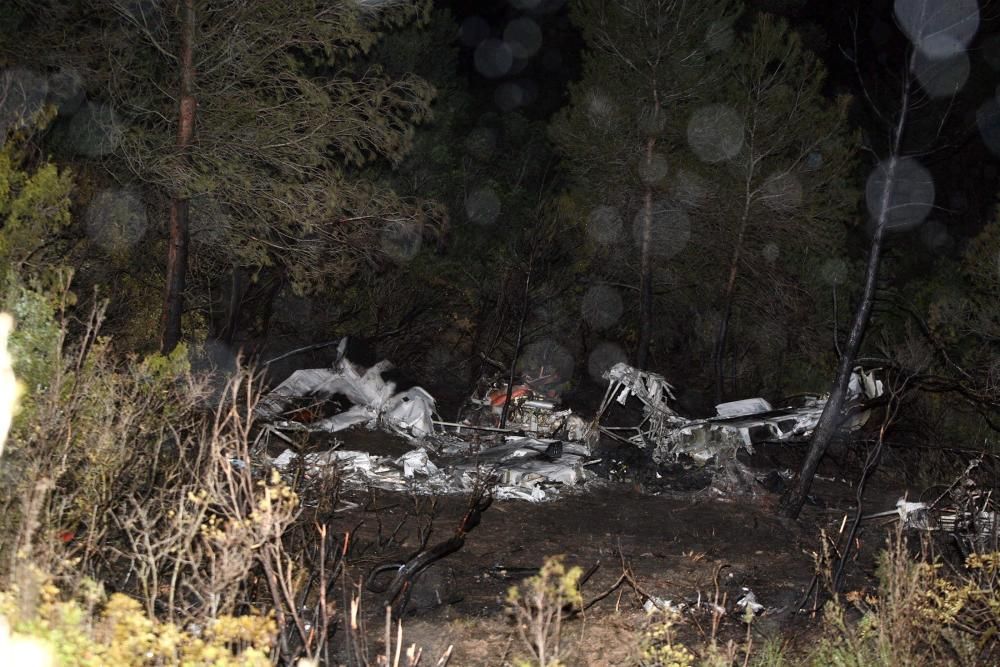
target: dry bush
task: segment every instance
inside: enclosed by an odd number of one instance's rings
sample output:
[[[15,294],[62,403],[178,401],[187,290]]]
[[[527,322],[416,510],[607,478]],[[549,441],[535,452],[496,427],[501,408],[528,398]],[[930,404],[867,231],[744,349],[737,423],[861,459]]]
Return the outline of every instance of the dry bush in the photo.
[[[363,649],[350,664],[383,664],[419,661],[419,650],[401,653],[401,628],[397,625],[395,643],[379,656],[363,633],[351,636],[351,613],[326,598],[346,576],[343,566],[351,536],[330,531],[317,512],[311,514],[316,526],[301,526],[298,494],[287,481],[252,455],[256,433],[252,419],[259,388],[252,372],[238,368],[221,390],[212,390],[210,379],[191,374],[184,348],[167,357],[114,359],[108,341],[98,336],[104,311],[96,306],[82,322],[67,316],[67,302],[22,289],[24,326],[14,348],[19,355],[37,353],[24,368],[31,379],[0,468],[5,482],[0,488],[0,608],[0,640],[33,637],[51,645],[56,656],[65,664],[271,664],[330,658],[330,640],[339,626],[349,628],[345,640]]]
[[[118,497],[112,512],[119,531],[127,539],[128,549],[118,556],[116,567],[134,574],[149,615],[159,612],[170,620],[193,624],[234,612],[252,568],[261,561],[269,564],[282,553],[281,538],[298,514],[298,497],[275,471],[256,473],[250,454],[252,413],[255,397],[253,376],[241,371],[229,383],[212,416],[203,418],[198,430],[183,436],[178,445],[178,463],[163,474],[152,489],[131,489]]]
[[[81,632],[67,614],[98,629],[114,620],[138,624],[187,652],[197,646],[228,646],[226,656],[244,655],[233,634],[254,628],[253,648],[266,658],[277,630],[273,618],[238,603],[252,568],[281,554],[281,537],[297,515],[297,497],[279,477],[256,473],[250,458],[251,415],[256,396],[252,374],[239,370],[212,406],[206,381],[190,374],[184,349],[170,356],[115,361],[99,333],[103,310],[96,306],[85,321],[75,323],[64,313],[55,326],[44,322],[45,298],[22,289],[22,298],[38,312],[21,338],[21,349],[45,343],[38,355],[48,363],[29,365],[32,381],[22,414],[15,420],[3,465],[3,544],[7,614],[17,629],[62,628],[54,637],[33,633],[69,646]],[[87,651],[123,650],[114,663],[128,664],[118,632],[95,633],[85,639],[96,643]],[[142,602],[123,596],[106,596],[99,582],[130,594]],[[72,341],[69,332],[75,325],[79,332]]]
[[[836,596],[824,609],[825,638],[812,660],[813,665],[912,667],[930,664],[993,665],[1000,656],[1000,584],[1000,552],[972,553],[961,567],[950,568],[931,555],[926,541],[918,555],[912,554],[903,531],[899,529],[890,535],[878,569],[879,586],[876,592],[853,591],[842,598]],[[848,604],[860,614],[859,620],[851,623]]]
[[[177,417],[192,420],[203,392],[186,370],[182,351],[172,357],[116,363],[109,354],[106,340],[98,336],[103,310],[96,306],[83,322],[73,322],[65,313],[66,291],[58,305],[63,315],[46,323],[40,312],[14,335],[15,351],[38,357],[25,365],[15,358],[15,368],[29,370],[22,410],[14,422],[3,466],[4,483],[0,489],[0,545],[9,558],[2,564],[7,574],[16,573],[17,563],[29,558],[55,573],[67,554],[64,543],[75,540],[73,555],[87,559],[94,544],[104,538],[115,501],[130,489],[147,487],[158,476],[161,463],[172,458],[166,450],[177,443],[171,435],[186,427]],[[47,298],[24,290],[23,299],[33,311],[45,311]],[[71,325],[80,331],[71,342],[69,332]]]

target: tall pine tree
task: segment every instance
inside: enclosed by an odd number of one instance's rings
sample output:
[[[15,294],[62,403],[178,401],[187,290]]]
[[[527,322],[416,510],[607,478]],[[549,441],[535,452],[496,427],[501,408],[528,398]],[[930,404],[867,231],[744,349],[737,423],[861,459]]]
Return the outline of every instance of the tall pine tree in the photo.
[[[142,183],[147,203],[153,203],[170,230],[162,347],[169,350],[179,339],[189,236],[194,264],[214,282],[235,269],[254,273],[271,266],[301,291],[329,288],[378,259],[383,226],[418,222],[427,209],[359,177],[358,168],[374,160],[399,161],[410,147],[414,125],[429,116],[432,88],[418,77],[389,78],[375,65],[357,58],[371,50],[384,31],[424,18],[430,2],[394,3],[321,2],[247,3],[234,0],[180,0],[162,3],[125,0],[86,0],[68,5],[40,3],[23,14],[20,62],[76,67],[93,99],[108,110],[96,120],[105,145],[95,152],[120,182]],[[208,308],[203,283],[195,293],[199,307]],[[43,43],[73,45],[73,49],[36,48]]]
[[[693,103],[717,82],[720,71],[713,63],[720,57],[713,41],[727,30],[738,9],[732,0],[700,0],[692,3],[672,0],[582,0],[571,7],[571,18],[581,31],[586,44],[582,80],[572,87],[570,105],[553,121],[552,132],[580,208],[587,210],[597,243],[622,244],[630,235],[637,252],[619,254],[620,263],[631,265],[638,287],[638,337],[634,360],[638,367],[648,367],[653,327],[654,263],[668,258],[683,246],[679,238],[688,232],[672,203],[663,199],[669,191],[672,154],[684,143],[685,123]],[[624,230],[624,221],[634,221],[630,234]]]
[[[825,70],[814,54],[804,49],[798,36],[782,21],[760,14],[747,34],[737,38],[722,64],[725,74],[702,108],[696,109],[688,124],[689,146],[700,158],[693,167],[709,191],[691,211],[704,239],[702,254],[720,266],[723,272],[705,271],[715,281],[717,322],[712,351],[716,403],[724,400],[727,352],[735,310],[743,309],[746,321],[760,323],[776,319],[783,329],[795,330],[799,348],[821,340],[822,349],[828,349],[830,322],[815,316],[828,313],[831,282],[835,285],[843,276],[828,275],[843,252],[844,236],[857,203],[850,182],[856,138],[851,136],[847,120],[848,99],[829,100],[824,93]],[[772,304],[797,315],[786,319]]]

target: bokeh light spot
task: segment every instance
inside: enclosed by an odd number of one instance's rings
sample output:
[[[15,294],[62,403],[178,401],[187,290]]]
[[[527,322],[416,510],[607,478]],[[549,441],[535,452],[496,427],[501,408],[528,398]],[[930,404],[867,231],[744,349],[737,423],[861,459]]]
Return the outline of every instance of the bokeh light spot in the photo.
[[[610,206],[599,206],[589,214],[587,222],[587,232],[591,239],[600,244],[614,244],[621,241],[623,233],[623,220],[618,210]]]
[[[897,231],[911,229],[921,223],[928,215],[933,205],[935,197],[935,188],[932,176],[919,162],[912,158],[895,158],[881,162],[869,177],[866,186],[866,203],[873,222],[878,222],[884,216],[887,231]]]
[[[521,59],[527,59],[533,57],[540,49],[543,41],[542,32],[537,23],[529,17],[520,17],[507,24],[503,34],[504,41],[509,47],[514,57]]]
[[[403,222],[390,222],[384,227],[381,237],[381,247],[383,252],[390,257],[400,263],[410,262],[418,253],[422,242],[422,234],[421,225]]]
[[[662,155],[658,153],[654,153],[648,157],[643,156],[638,166],[638,172],[641,179],[644,183],[651,184],[657,183],[667,175],[668,169],[668,164],[666,158]]]
[[[465,147],[469,154],[482,161],[488,161],[493,157],[497,144],[497,133],[493,129],[485,127],[477,127],[470,132],[465,142]]]
[[[799,179],[789,172],[781,172],[770,176],[766,179],[762,189],[762,201],[767,208],[777,212],[786,212],[798,209],[802,203],[803,189]]]
[[[687,127],[687,137],[689,145],[698,157],[705,162],[714,163],[733,158],[740,153],[744,140],[744,127],[743,120],[735,110],[724,105],[716,104],[703,107],[693,113]]]
[[[530,104],[537,98],[537,86],[531,81],[522,79],[515,81],[505,81],[498,86],[494,94],[494,100],[497,105],[502,111],[507,112]]]
[[[60,116],[70,116],[78,110],[85,100],[85,94],[82,77],[77,70],[65,67],[49,75],[48,86],[49,101],[55,105]]]
[[[921,86],[929,96],[936,98],[948,97],[957,94],[965,85],[968,80],[971,68],[969,56],[963,50],[948,58],[932,59],[920,52],[916,56],[914,66],[916,76]]]
[[[553,339],[543,339],[524,346],[516,367],[523,373],[533,377],[542,375],[547,376],[554,374],[564,381],[572,378],[575,364],[574,357],[568,350]]]
[[[768,243],[763,248],[761,252],[766,262],[773,264],[778,258],[780,253],[780,250],[778,245],[774,243]]]
[[[484,187],[471,192],[466,199],[465,204],[467,216],[472,222],[483,225],[493,224],[499,216],[501,211],[501,203],[495,191],[489,187]]]
[[[212,196],[200,196],[191,200],[189,229],[192,242],[201,244],[221,246],[234,243],[230,235],[233,225],[232,217],[225,206]]]
[[[661,107],[657,105],[647,105],[640,113],[638,119],[638,125],[641,132],[648,136],[658,135],[663,131],[666,125],[666,111]]]
[[[682,207],[668,201],[655,201],[652,207],[651,243],[650,250],[651,255],[660,259],[667,259],[676,255],[687,246],[691,234],[689,217]],[[641,246],[643,228],[647,212],[641,207],[637,212],[633,222],[633,233],[637,247]]]
[[[679,203],[688,207],[695,207],[701,204],[708,195],[709,189],[703,178],[693,172],[683,169],[676,171],[672,179],[671,190],[672,197]]]
[[[493,38],[489,38],[482,41],[476,48],[474,55],[474,63],[478,72],[488,78],[499,78],[509,73],[513,64],[513,55],[511,49],[504,41]]]
[[[823,166],[824,161],[822,153],[818,151],[811,151],[806,157],[804,163],[807,170],[811,171],[815,171],[819,169]]]
[[[595,285],[590,288],[583,297],[581,304],[582,316],[594,330],[603,330],[617,323],[623,313],[623,302],[618,289],[609,285]]]
[[[116,150],[122,139],[123,131],[117,115],[110,106],[93,103],[85,103],[72,118],[69,124],[67,140],[70,148],[78,154],[88,157],[100,157],[111,153]]]
[[[626,363],[628,359],[626,353],[619,344],[605,341],[598,344],[590,353],[588,359],[588,372],[592,379],[599,382],[602,381],[602,375],[617,363]]]
[[[828,285],[835,286],[843,285],[847,279],[847,264],[843,259],[837,258],[832,258],[823,263],[821,270],[821,274],[823,279]]]
[[[965,50],[973,39],[979,27],[980,17],[977,0],[894,0],[894,12],[900,27],[914,45],[927,57],[933,59],[943,59],[950,58]]]
[[[96,194],[88,206],[86,214],[86,225],[88,236],[98,245],[110,254],[119,255],[127,253],[144,236],[148,223],[146,208],[138,194],[128,189],[107,189]]]
[[[955,244],[954,239],[944,224],[937,220],[927,220],[920,228],[920,237],[925,247],[933,252],[942,253],[946,253],[953,250]]]

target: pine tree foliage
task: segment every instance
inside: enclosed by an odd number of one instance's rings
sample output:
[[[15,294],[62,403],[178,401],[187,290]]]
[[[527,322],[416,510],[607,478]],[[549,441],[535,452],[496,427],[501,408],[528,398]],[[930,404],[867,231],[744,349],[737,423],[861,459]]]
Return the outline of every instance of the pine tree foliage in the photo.
[[[58,44],[74,45],[74,51],[52,49],[43,58],[61,65],[72,62],[83,73],[89,92],[109,110],[95,120],[105,145],[97,152],[120,181],[139,181],[164,195],[188,198],[192,203],[191,235],[195,269],[209,273],[222,267],[281,267],[301,292],[338,284],[358,269],[379,261],[377,240],[386,223],[421,225],[432,209],[356,177],[358,168],[377,160],[400,161],[412,144],[414,125],[429,118],[433,89],[416,76],[387,77],[376,64],[358,67],[359,58],[369,52],[387,30],[425,19],[430,3],[390,3],[377,7],[351,0],[253,3],[231,0],[195,1],[194,92],[197,106],[194,144],[182,155],[175,147],[177,125],[179,3],[144,0],[85,0],[68,8],[40,8],[32,21],[38,39],[53,28],[64,33]]]
[[[849,281],[843,261],[845,236],[857,204],[857,193],[851,182],[857,139],[850,131],[847,118],[849,98],[830,100],[824,93],[826,71],[815,55],[803,48],[799,38],[784,21],[759,14],[748,33],[739,37],[721,64],[725,72],[706,105],[696,112],[701,118],[713,114],[720,120],[700,127],[698,115],[689,123],[689,142],[701,157],[693,168],[708,189],[691,211],[701,256],[719,267],[711,282],[720,321],[715,336],[716,361],[724,363],[733,320],[746,322],[744,334],[763,342],[782,331],[795,331],[780,351],[785,363],[763,349],[758,368],[780,367],[794,360],[797,364],[820,361],[817,356],[831,347],[830,291]],[[717,143],[733,130],[739,138],[722,160],[706,161],[708,151],[727,148]],[[698,130],[710,134],[705,139],[696,135]]]
[[[962,255],[957,276],[950,276],[940,269],[928,286],[933,290],[927,309],[927,323],[930,335],[938,349],[937,362],[931,370],[936,374],[930,384],[933,388],[948,387],[954,389],[970,404],[977,408],[982,415],[994,420],[992,428],[998,427],[997,416],[1000,412],[1000,306],[996,297],[1000,292],[1000,222],[993,220],[985,225],[978,235],[971,239]]]
[[[653,290],[657,295],[657,332],[661,351],[680,344],[686,357],[700,360],[694,368],[707,369],[714,354],[720,357],[731,391],[754,391],[765,385],[776,391],[805,389],[803,380],[832,350],[831,292],[839,287],[841,302],[851,281],[842,250],[856,200],[851,184],[854,139],[847,124],[848,99],[831,100],[825,95],[825,69],[785,23],[762,14],[740,34],[739,7],[727,2],[635,2],[580,2],[575,13],[587,44],[583,80],[573,87],[571,102],[550,128],[573,183],[573,212],[587,221],[596,265],[605,280],[634,285],[639,260],[640,222],[645,195],[652,193]],[[659,354],[658,363],[674,365],[668,354]]]
[[[12,114],[5,133],[0,136],[0,268],[0,281],[13,276],[25,281],[32,280],[49,281],[55,277],[55,269],[61,262],[65,248],[59,239],[71,221],[71,195],[74,183],[72,172],[38,156],[33,138],[54,116],[52,107],[40,108],[33,113],[20,104],[6,104],[5,111],[18,110],[22,113]],[[0,76],[0,99],[8,98],[10,78]]]
[[[605,220],[598,225],[617,227],[621,220],[635,220],[631,236],[637,252],[624,252],[620,243],[628,234],[614,233],[617,249],[612,264],[625,267],[634,262],[631,271],[624,271],[624,281],[638,273],[638,330],[634,364],[643,367],[648,365],[653,331],[654,266],[675,253],[677,244],[663,237],[684,235],[670,228],[677,218],[674,205],[664,200],[671,155],[682,142],[684,120],[691,104],[710,86],[719,70],[712,67],[719,35],[727,31],[736,14],[737,4],[724,0],[627,0],[621,1],[587,0],[575,4],[572,15],[586,42],[583,80],[572,88],[570,106],[554,121],[552,131],[566,168],[582,196],[583,205]]]
[[[719,56],[713,42],[715,35],[725,33],[736,16],[738,5],[730,0],[582,0],[571,7],[571,18],[581,31],[586,46],[582,80],[571,87],[570,104],[554,120],[551,132],[563,160],[563,165],[579,187],[588,193],[588,204],[616,206],[625,214],[636,207],[635,201],[644,184],[639,172],[643,146],[651,135],[663,140],[668,147],[660,151],[665,157],[683,142],[686,115],[692,102],[705,93],[718,72],[710,63]]]

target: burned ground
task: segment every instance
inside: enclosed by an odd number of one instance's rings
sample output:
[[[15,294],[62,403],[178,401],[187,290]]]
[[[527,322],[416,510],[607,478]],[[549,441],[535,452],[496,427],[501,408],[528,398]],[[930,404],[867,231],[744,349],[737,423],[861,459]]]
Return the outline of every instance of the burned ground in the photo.
[[[649,596],[685,610],[678,638],[702,645],[714,625],[709,603],[717,602],[727,610],[718,627],[718,641],[745,640],[747,630],[734,603],[750,589],[765,609],[753,623],[753,639],[760,645],[772,638],[805,654],[819,629],[816,605],[827,595],[822,586],[813,587],[822,532],[835,537],[854,511],[857,468],[848,461],[830,461],[821,471],[813,499],[798,522],[780,518],[775,510],[779,496],[761,484],[752,496],[722,497],[711,489],[708,469],[695,466],[657,466],[637,449],[603,439],[595,453],[605,464],[592,467],[601,474],[582,488],[566,489],[550,502],[497,501],[483,514],[481,524],[468,535],[463,548],[430,566],[416,581],[403,616],[406,641],[421,644],[429,655],[438,656],[453,643],[452,665],[501,665],[524,652],[515,638],[505,599],[509,588],[536,573],[547,556],[563,556],[565,564],[597,569],[581,590],[586,601],[608,594],[564,626],[564,642],[573,649],[571,665],[616,665],[634,659],[637,635],[650,621],[643,604]],[[377,565],[405,560],[422,547],[449,538],[463,514],[468,498],[458,495],[432,497],[357,488],[342,495],[345,504],[322,518],[332,529],[353,531],[353,547],[346,570],[348,582],[361,582]],[[847,590],[870,590],[874,586],[877,555],[883,547],[889,521],[864,523],[845,573]],[[410,446],[404,440],[358,428],[341,434],[346,448],[397,456]],[[761,479],[800,458],[801,449],[786,445],[759,448],[746,462]],[[884,474],[872,483],[865,496],[865,512],[891,508],[908,489]],[[371,641],[378,645],[383,634],[383,600],[377,592],[363,592]],[[609,592],[627,567],[639,589],[627,582]]]

